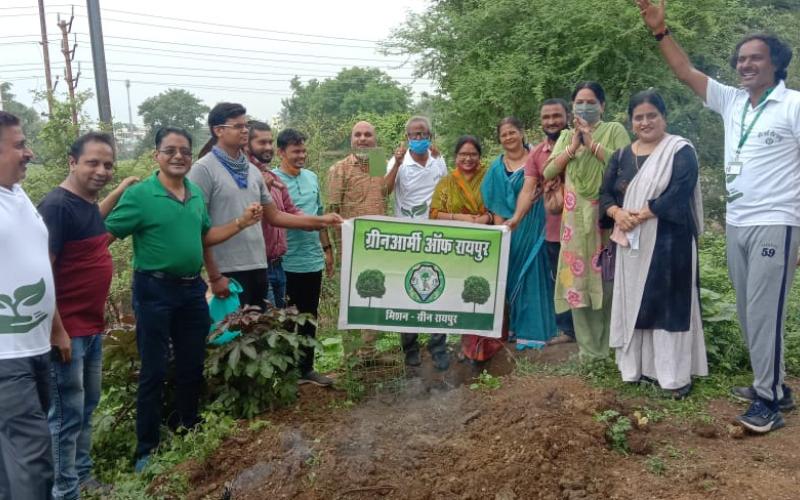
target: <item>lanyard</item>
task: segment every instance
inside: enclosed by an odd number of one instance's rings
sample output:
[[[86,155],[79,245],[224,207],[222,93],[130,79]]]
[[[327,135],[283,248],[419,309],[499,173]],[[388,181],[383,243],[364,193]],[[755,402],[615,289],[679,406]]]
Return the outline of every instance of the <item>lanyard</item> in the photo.
[[[766,107],[765,101],[774,88],[774,87],[767,90],[761,98],[756,107],[761,106],[756,115],[745,131],[745,121],[749,105],[749,99],[745,101],[742,114],[741,123],[741,134],[736,153],[736,157],[738,158],[742,148],[749,136],[756,123]]]

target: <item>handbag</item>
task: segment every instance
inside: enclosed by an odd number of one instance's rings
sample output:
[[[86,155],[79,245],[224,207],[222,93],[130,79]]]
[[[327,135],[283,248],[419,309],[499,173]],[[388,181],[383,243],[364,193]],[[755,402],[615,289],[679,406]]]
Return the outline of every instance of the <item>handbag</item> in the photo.
[[[548,214],[555,215],[559,215],[563,212],[564,204],[564,198],[563,185],[560,176],[544,182],[543,192],[544,190],[544,207]]]
[[[615,271],[616,251],[617,245],[614,241],[610,240],[602,249],[599,257],[601,270],[601,279],[605,282],[613,282],[614,280]],[[617,161],[621,161],[622,155],[624,148],[619,150]]]
[[[601,251],[600,255],[601,279],[605,282],[613,282],[615,273],[616,249],[617,246],[615,242],[609,241]]]

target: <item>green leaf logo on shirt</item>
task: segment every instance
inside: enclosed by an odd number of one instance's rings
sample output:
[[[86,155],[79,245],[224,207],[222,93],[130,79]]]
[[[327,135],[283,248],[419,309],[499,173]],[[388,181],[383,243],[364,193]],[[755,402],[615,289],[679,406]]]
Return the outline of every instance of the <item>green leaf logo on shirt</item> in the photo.
[[[0,334],[11,334],[28,333],[45,320],[49,316],[43,311],[37,311],[30,315],[19,314],[19,306],[31,307],[41,302],[44,297],[46,289],[44,280],[40,279],[38,282],[30,285],[24,285],[16,289],[13,293],[13,298],[5,294],[0,294],[0,315]],[[10,310],[11,315],[4,314],[5,310]]]

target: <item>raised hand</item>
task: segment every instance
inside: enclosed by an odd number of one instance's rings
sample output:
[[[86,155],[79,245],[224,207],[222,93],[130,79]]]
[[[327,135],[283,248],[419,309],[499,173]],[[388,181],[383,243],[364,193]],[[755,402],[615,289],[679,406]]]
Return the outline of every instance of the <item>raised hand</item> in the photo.
[[[635,0],[644,21],[648,28],[654,33],[660,33],[664,31],[665,27],[665,10],[666,0],[660,0],[660,3],[657,5],[649,0]]]
[[[402,164],[407,150],[408,149],[404,146],[400,146],[394,151],[395,167],[396,167]]]

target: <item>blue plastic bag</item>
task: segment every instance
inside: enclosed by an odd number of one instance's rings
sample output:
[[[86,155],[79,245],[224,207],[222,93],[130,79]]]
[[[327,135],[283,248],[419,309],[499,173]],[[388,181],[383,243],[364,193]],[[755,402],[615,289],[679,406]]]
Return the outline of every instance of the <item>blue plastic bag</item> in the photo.
[[[240,306],[239,294],[243,291],[242,286],[234,279],[229,279],[229,287],[230,295],[226,298],[219,298],[213,295],[209,302],[209,309],[212,322],[210,333],[215,331],[219,323],[229,314],[236,311]],[[224,345],[240,335],[240,331],[235,331],[225,330],[215,338],[208,342],[213,345]]]

